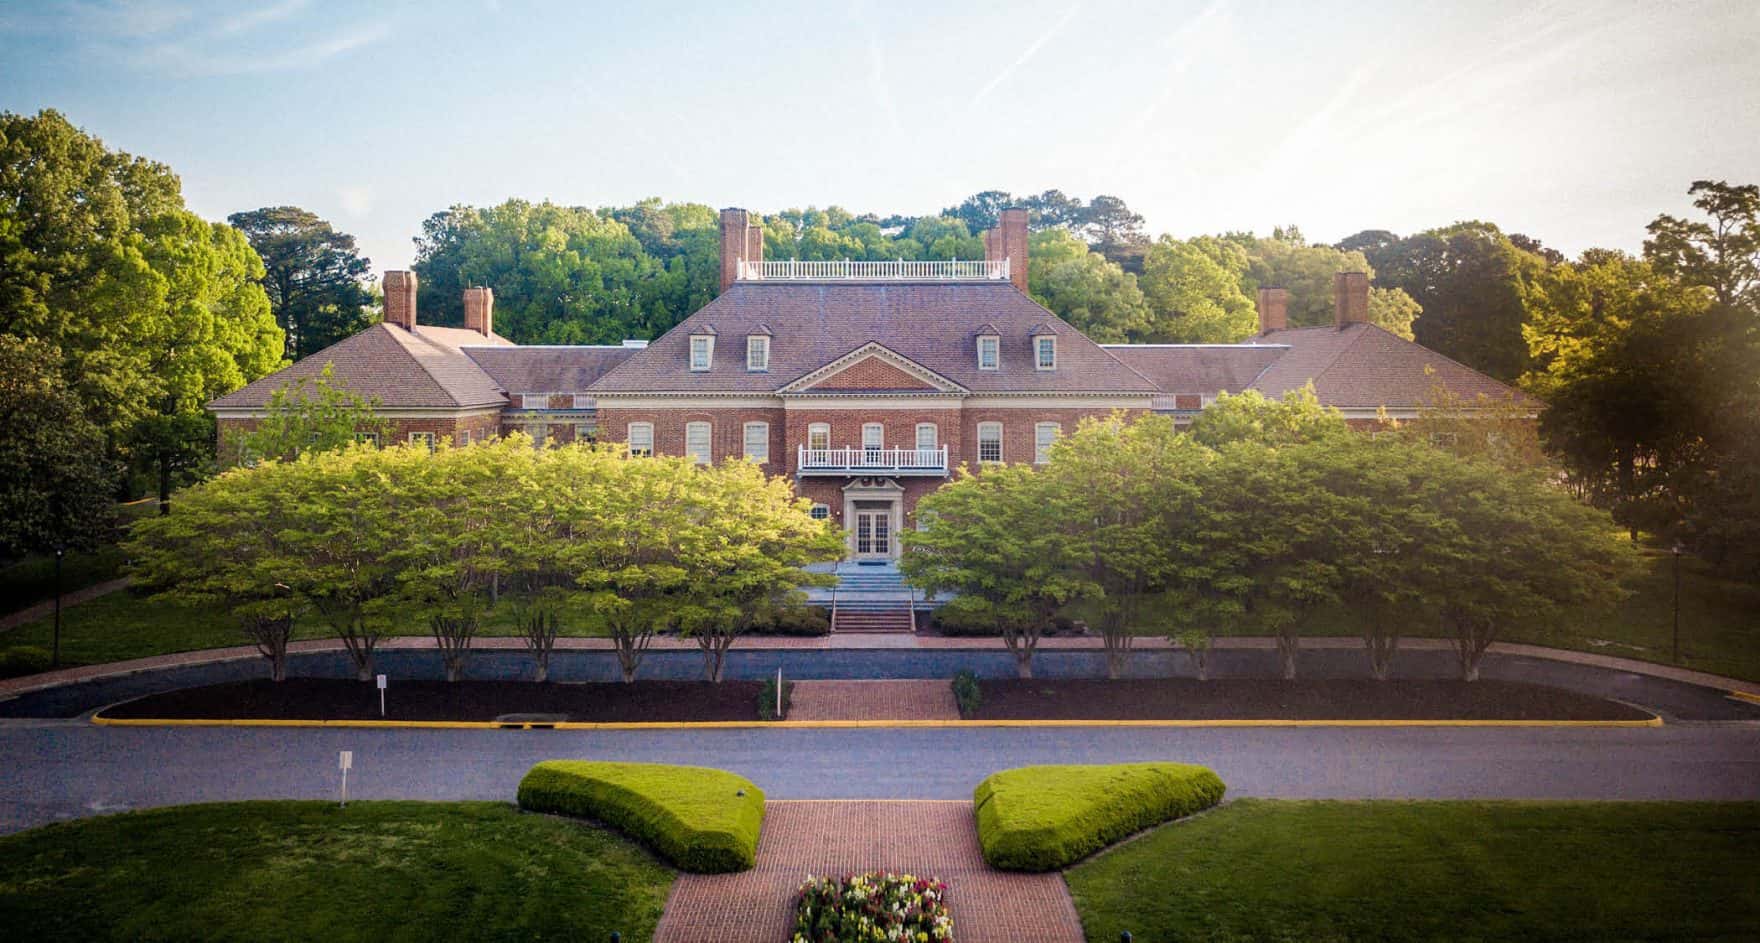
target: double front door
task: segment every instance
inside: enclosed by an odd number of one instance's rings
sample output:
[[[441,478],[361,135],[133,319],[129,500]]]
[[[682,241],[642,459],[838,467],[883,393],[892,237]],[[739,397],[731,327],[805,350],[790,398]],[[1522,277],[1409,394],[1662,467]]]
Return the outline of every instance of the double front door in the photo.
[[[892,532],[893,508],[892,502],[858,501],[854,510],[854,530],[855,556],[859,559],[892,559],[894,536]]]

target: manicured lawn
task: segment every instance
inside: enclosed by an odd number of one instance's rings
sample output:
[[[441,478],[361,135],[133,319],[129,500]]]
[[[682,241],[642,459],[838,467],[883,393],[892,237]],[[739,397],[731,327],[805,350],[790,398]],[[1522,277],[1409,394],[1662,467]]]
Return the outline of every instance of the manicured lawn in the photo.
[[[1126,929],[1143,941],[1748,940],[1760,938],[1760,880],[1754,869],[1760,843],[1760,803],[1295,802],[1242,800],[1190,820],[1170,824],[1081,864],[1066,874],[1089,940],[1117,940]]]
[[[265,941],[604,940],[618,930],[626,941],[649,940],[675,874],[650,854],[611,832],[494,803],[361,802],[342,809],[325,802],[255,802],[181,807],[59,824],[0,839],[0,936],[31,941],[210,940]]]

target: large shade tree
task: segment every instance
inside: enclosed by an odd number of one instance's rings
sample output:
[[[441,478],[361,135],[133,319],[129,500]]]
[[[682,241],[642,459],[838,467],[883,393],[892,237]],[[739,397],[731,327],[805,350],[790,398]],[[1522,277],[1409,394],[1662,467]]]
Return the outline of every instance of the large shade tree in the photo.
[[[332,224],[306,209],[278,205],[229,215],[228,222],[244,234],[264,264],[262,284],[277,322],[285,334],[285,357],[298,361],[370,325],[372,298],[365,285],[370,276],[371,261],[360,255],[353,236],[333,229]]]

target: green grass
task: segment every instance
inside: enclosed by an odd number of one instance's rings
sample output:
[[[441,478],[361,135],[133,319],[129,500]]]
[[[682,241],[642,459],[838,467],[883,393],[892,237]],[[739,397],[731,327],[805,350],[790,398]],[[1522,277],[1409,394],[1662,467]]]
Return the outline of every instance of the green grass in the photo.
[[[1023,767],[995,773],[976,786],[974,797],[978,836],[985,859],[994,867],[1010,870],[1043,871],[1061,868],[1137,831],[1214,806],[1222,799],[1226,787],[1214,772],[1204,767],[1177,763],[1150,762],[1103,765],[1048,765]]]
[[[752,868],[764,811],[764,793],[749,780],[729,772],[712,768],[658,764],[558,760],[538,763],[523,778],[517,793],[521,808],[600,820],[643,842],[683,870],[704,873],[734,872]]]
[[[10,613],[53,598],[55,590],[55,562],[52,555],[34,555],[0,568],[0,614]],[[112,545],[88,552],[69,551],[62,560],[62,591],[68,593],[120,577],[126,556],[120,547]]]
[[[1243,800],[1122,844],[1066,873],[1089,940],[1115,940],[1127,929],[1140,941],[1462,941],[1751,940],[1760,938],[1760,881],[1754,869],[1760,841],[1760,803],[1312,802]]]
[[[675,874],[646,852],[612,833],[570,821],[526,814],[499,803],[360,802],[341,810],[328,802],[253,802],[192,806],[71,821],[0,839],[0,936],[39,943],[103,941],[235,940],[240,941],[605,940],[616,930],[629,942],[650,939]]]

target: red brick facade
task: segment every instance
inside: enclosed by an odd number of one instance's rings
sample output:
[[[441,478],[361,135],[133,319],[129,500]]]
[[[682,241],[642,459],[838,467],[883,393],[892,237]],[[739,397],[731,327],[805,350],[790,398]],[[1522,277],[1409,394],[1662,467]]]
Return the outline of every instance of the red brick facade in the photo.
[[[831,390],[923,390],[934,389],[931,385],[901,369],[876,357],[867,357],[813,385],[812,389]]]
[[[387,426],[380,444],[389,445],[408,441],[411,435],[417,433],[432,433],[436,444],[449,439],[455,444],[464,444],[468,435],[469,442],[478,442],[492,438],[501,432],[501,418],[499,412],[486,412],[472,415],[428,418],[389,418],[385,420]],[[260,419],[224,417],[217,420],[218,440],[217,457],[222,465],[235,464],[243,457],[240,453],[240,439],[258,427]]]

